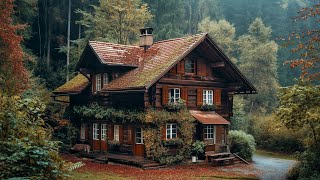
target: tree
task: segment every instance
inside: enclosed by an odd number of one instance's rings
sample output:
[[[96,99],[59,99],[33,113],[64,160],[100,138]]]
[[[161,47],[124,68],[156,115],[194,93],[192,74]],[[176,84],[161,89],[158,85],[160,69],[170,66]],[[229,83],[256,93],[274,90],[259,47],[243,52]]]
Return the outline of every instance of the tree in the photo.
[[[42,118],[45,107],[38,98],[32,99],[21,99],[17,96],[11,97],[4,96],[0,94],[0,154],[0,178],[3,179],[13,178],[28,179],[61,179],[64,175],[65,172],[63,162],[60,158],[58,152],[58,142],[51,141],[51,132],[49,127],[45,125]]]
[[[236,30],[233,24],[232,24],[224,19],[217,21],[211,21],[209,17],[207,17],[201,21],[198,25],[198,28],[200,32],[207,32],[217,43],[222,50],[227,54],[229,58],[235,62],[236,62],[236,58],[234,57],[235,43]]]
[[[313,27],[313,28],[306,27],[301,29],[297,32],[293,32],[289,35],[288,40],[288,44],[292,45],[294,43],[295,47],[291,49],[291,53],[299,55],[296,59],[289,61],[291,68],[300,67],[302,72],[300,78],[308,80],[313,80],[320,81],[320,74],[319,70],[320,64],[320,58],[319,47],[320,39],[319,37],[320,33],[319,29]],[[320,4],[319,2],[315,2],[314,5],[307,7],[303,8],[298,11],[299,15],[294,19],[296,20],[305,21],[314,19],[314,24],[318,25],[319,22],[318,18],[320,14],[319,8]]]
[[[269,112],[275,107],[276,99],[276,91],[278,87],[277,72],[277,56],[278,46],[275,42],[270,40],[271,34],[272,31],[270,27],[266,27],[261,19],[262,18],[256,18],[253,22],[248,29],[248,33],[240,37],[237,41],[237,47],[239,54],[239,68],[250,81],[257,89],[259,93],[258,95],[245,96],[245,98],[249,103],[250,109],[247,111]]]
[[[291,129],[301,128],[306,125],[310,130],[312,136],[311,136],[313,140],[313,144],[319,143],[320,129],[320,85],[315,86],[305,82],[300,82],[300,83],[290,87],[285,88],[281,88],[280,92],[280,96],[279,107],[276,114],[278,120],[282,122],[287,127]]]
[[[80,10],[76,11],[81,14],[83,18],[79,23],[87,28],[85,32],[86,36],[86,39],[93,40],[100,40],[122,44],[128,44],[132,43],[136,41],[139,33],[139,29],[143,28],[144,24],[152,18],[152,16],[148,9],[147,4],[142,4],[140,0],[101,0],[98,6],[93,5],[94,10],[93,14],[86,11]]]
[[[245,111],[244,112],[245,106],[244,108],[245,104],[244,99],[241,97],[235,96],[233,100],[233,117],[232,115],[231,120],[230,129],[233,130],[241,130],[247,133],[248,132],[249,124],[249,119]]]
[[[28,80],[27,71],[23,65],[23,53],[22,48],[20,43],[23,39],[22,36],[18,35],[16,31],[23,29],[25,25],[13,25],[13,15],[14,11],[13,10],[14,6],[13,4],[13,0],[2,0],[0,3],[0,55],[1,59],[0,64],[0,91],[10,95],[18,94],[24,91],[26,87]]]

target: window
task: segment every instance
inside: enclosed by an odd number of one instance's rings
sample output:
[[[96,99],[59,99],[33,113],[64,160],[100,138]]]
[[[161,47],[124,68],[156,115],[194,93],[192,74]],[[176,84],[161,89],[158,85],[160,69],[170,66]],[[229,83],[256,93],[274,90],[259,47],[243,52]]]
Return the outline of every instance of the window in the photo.
[[[99,140],[99,127],[97,123],[93,123],[93,139],[95,140]]]
[[[193,59],[186,59],[185,62],[185,72],[188,73],[195,73],[195,60]]]
[[[115,141],[119,141],[119,125],[114,125],[114,139]]]
[[[86,124],[82,123],[81,125],[80,134],[80,138],[81,140],[85,140],[86,139],[85,134],[86,129],[85,131],[86,127]]]
[[[96,91],[100,91],[101,89],[101,74],[96,74]]]
[[[105,85],[109,83],[109,80],[108,73],[104,73],[103,76],[103,85]]]
[[[203,90],[203,105],[207,104],[209,105],[213,105],[213,90]]]
[[[107,136],[107,124],[101,124],[101,140],[106,140]]]
[[[213,140],[210,142],[215,143],[215,126],[213,125],[205,125],[204,128],[204,139],[206,139]]]
[[[136,144],[143,144],[143,133],[142,128],[136,128],[136,132],[135,130],[136,136],[135,134],[136,142],[135,140]]]
[[[172,88],[174,89],[169,89],[169,101],[170,103],[174,103],[178,102],[178,101],[180,98],[180,89],[178,88]]]
[[[170,123],[172,124],[167,124],[166,127],[166,139],[172,139],[177,138],[177,125],[174,123]]]

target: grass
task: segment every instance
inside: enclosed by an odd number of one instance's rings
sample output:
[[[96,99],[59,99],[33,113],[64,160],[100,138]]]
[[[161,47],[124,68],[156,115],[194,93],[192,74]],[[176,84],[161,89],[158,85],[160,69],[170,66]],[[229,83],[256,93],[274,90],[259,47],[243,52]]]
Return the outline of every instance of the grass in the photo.
[[[242,177],[238,176],[240,177],[230,176],[222,176],[215,175],[211,176],[202,176],[199,178],[203,179],[201,178],[209,179],[207,178],[212,179],[221,179],[236,180],[257,180],[260,178],[250,177]]]
[[[70,179],[73,180],[85,180],[89,179],[100,180],[107,180],[105,179],[112,180],[126,180],[129,178],[123,177],[121,176],[113,173],[107,172],[88,172],[90,171],[84,172],[80,172],[72,171],[74,172],[70,173]]]
[[[256,150],[255,153],[256,154],[258,155],[271,157],[276,158],[291,160],[297,160],[294,156],[293,154],[289,154],[274,152],[263,150]]]

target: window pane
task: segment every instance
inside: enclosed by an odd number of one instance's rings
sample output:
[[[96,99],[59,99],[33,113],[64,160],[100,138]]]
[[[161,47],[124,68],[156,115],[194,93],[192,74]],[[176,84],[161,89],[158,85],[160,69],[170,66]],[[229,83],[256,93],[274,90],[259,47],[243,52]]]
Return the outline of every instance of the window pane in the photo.
[[[143,142],[143,137],[142,128],[136,128],[136,143],[138,144],[142,144]]]
[[[106,73],[104,73],[103,76],[103,83],[104,85],[108,84],[109,80],[108,74]]]

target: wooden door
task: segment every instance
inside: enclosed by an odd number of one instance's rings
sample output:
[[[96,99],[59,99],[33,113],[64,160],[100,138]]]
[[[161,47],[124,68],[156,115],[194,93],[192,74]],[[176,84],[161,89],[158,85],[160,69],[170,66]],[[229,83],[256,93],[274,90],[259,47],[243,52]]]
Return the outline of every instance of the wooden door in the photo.
[[[141,156],[143,157],[145,152],[143,151],[145,151],[143,141],[143,129],[141,127],[138,127],[134,128],[134,155],[137,156]]]

